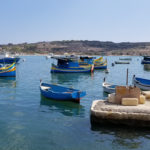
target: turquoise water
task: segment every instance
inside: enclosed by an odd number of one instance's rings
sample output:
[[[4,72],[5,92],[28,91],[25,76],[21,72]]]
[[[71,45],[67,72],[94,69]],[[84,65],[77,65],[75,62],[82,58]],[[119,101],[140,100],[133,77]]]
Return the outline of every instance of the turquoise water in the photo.
[[[139,77],[149,78],[150,71],[144,70],[144,66],[140,64],[142,57],[133,57],[130,65],[115,65],[113,68],[110,64],[116,60],[119,60],[119,56],[107,56],[109,73],[107,75],[104,70],[96,70],[93,75],[87,73],[83,74],[50,74],[51,59],[46,60],[44,56],[25,56],[21,58],[27,60],[17,65],[17,78],[0,78],[0,149],[3,150],[66,150],[89,150],[93,149],[96,150],[102,149],[109,150],[113,149],[124,150],[130,149],[143,150],[147,150],[150,146],[150,131],[147,129],[137,129],[125,127],[126,128],[116,127],[94,126],[90,124],[90,108],[93,100],[100,99],[105,99],[107,95],[103,93],[101,85],[105,76],[107,81],[116,84],[120,84],[124,85],[126,82],[126,69],[129,68],[129,83],[130,85],[133,74],[137,75]],[[43,82],[56,83],[66,86],[71,87],[87,91],[87,95],[81,100],[80,104],[69,102],[60,102],[52,100],[49,100],[41,96],[39,88],[40,78]]]

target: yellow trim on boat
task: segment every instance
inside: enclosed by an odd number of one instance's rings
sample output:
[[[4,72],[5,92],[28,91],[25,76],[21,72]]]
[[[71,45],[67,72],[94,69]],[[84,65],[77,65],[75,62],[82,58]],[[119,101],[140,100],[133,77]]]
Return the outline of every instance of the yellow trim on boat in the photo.
[[[0,68],[0,70],[4,70],[8,69],[14,65],[15,63],[11,64],[10,66],[6,67],[4,67]]]

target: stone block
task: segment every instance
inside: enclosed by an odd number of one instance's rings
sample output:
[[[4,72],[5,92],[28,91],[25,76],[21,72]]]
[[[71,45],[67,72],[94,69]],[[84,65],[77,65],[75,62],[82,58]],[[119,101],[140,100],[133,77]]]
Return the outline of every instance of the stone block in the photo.
[[[145,96],[144,95],[140,95],[139,105],[140,104],[145,104]]]
[[[138,104],[138,99],[136,98],[122,98],[121,103],[122,105],[127,106],[137,106]]]
[[[150,99],[150,91],[142,91],[142,94],[148,99]]]
[[[113,103],[115,103],[115,93],[111,93],[113,94],[109,94],[108,97],[108,102]]]

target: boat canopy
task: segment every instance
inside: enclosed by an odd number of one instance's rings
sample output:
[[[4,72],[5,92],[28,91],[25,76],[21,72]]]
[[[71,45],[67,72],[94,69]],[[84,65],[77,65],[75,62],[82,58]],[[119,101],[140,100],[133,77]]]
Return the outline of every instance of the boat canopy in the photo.
[[[79,67],[79,64],[77,59],[71,58],[58,58],[57,61],[58,61],[57,64],[58,67],[63,68],[75,67]]]

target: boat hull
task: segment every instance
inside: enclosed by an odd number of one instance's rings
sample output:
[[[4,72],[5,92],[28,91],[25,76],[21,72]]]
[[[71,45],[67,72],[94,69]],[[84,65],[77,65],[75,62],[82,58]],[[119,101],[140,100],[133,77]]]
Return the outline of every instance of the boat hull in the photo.
[[[145,84],[141,82],[140,82],[140,79],[142,80],[141,81],[144,80],[142,81],[146,81],[150,82],[150,80],[144,79],[135,77],[133,77],[133,85],[138,87],[142,90],[150,91],[150,84]]]
[[[111,85],[105,82],[101,85],[103,86],[103,91],[110,94],[113,93],[115,93],[115,87],[118,85]]]
[[[93,69],[107,69],[107,65],[101,66],[103,65],[99,66],[98,65],[93,67],[95,68]]]
[[[14,62],[13,64],[8,67],[5,68],[1,67],[0,70],[0,77],[15,77],[16,75],[16,66]]]
[[[9,58],[5,57],[7,58],[2,58],[0,59],[0,63],[5,63],[10,64],[14,62],[18,63],[17,62],[21,59],[19,58],[10,58],[12,57]]]
[[[15,77],[16,75],[16,71],[10,71],[12,72],[8,72],[0,73],[0,77]]]
[[[56,85],[49,84],[43,83],[42,83],[40,87],[41,94],[45,97],[51,99],[63,101],[69,101],[80,102],[80,99],[87,94],[85,93],[87,92],[77,90],[75,89],[63,87]],[[42,88],[44,87],[48,87],[48,89],[47,90]]]
[[[143,60],[142,59],[141,64],[150,64],[150,61],[147,61]]]
[[[54,65],[53,65],[51,69],[51,73],[84,73],[91,72],[91,67],[76,67],[64,68],[60,68]]]

